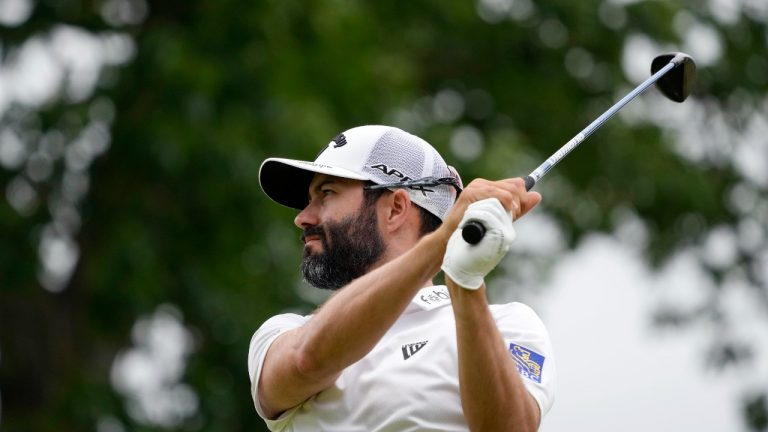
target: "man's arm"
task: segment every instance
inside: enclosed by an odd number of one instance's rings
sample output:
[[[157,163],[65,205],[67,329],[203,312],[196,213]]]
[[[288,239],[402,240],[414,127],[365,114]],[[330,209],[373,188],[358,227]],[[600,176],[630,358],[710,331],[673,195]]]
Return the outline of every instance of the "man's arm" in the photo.
[[[533,192],[527,192],[521,180],[515,178],[507,200],[485,200],[474,204],[464,215],[465,219],[479,218],[488,230],[480,244],[468,245],[457,231],[450,240],[442,267],[446,275],[446,281],[451,297],[456,327],[459,370],[459,383],[462,405],[466,420],[471,430],[534,431],[538,428],[541,412],[535,399],[527,390],[520,377],[514,360],[505,347],[505,343],[487,304],[483,279],[504,256],[514,236],[510,215],[516,220],[540,202],[542,196]]]
[[[415,247],[399,257],[355,280],[337,292],[323,305],[306,325],[287,332],[276,339],[268,351],[258,385],[259,402],[268,418],[275,418],[281,413],[331,385],[343,369],[365,356],[375,345],[402,313],[418,290],[438,272],[447,241],[446,233],[439,231],[422,238]]]
[[[486,300],[484,284],[479,290],[467,290],[455,284],[450,278],[446,276],[446,282],[451,296],[456,324],[458,352],[460,389],[462,405],[467,422],[471,431],[537,431],[540,421],[540,409],[535,399],[526,389],[518,373],[513,358],[505,347],[504,340],[496,325]]]

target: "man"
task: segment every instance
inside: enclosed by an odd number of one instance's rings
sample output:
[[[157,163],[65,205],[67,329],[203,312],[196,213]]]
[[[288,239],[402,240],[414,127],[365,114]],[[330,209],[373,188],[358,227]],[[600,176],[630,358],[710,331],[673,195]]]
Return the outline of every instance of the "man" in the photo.
[[[542,323],[531,309],[519,303],[488,306],[483,278],[504,256],[513,237],[512,222],[540,203],[540,194],[526,191],[522,179],[476,180],[463,189],[458,175],[426,141],[391,126],[362,126],[337,135],[313,162],[273,158],[262,163],[259,180],[265,193],[278,203],[301,210],[294,222],[303,231],[304,257],[301,267],[305,280],[318,287],[336,291],[313,315],[282,314],[267,320],[251,339],[248,363],[255,409],[272,431],[534,431],[552,404],[555,373],[549,339]],[[471,246],[462,239],[460,227],[468,220],[478,221],[487,229],[480,243]],[[442,269],[447,285],[434,287],[431,279]]]

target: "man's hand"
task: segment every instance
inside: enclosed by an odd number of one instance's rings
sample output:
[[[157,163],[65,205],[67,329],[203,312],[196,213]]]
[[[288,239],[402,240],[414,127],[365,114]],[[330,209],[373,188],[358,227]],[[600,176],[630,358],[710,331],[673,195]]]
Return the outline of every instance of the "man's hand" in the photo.
[[[502,206],[497,198],[489,198],[470,204],[464,214],[463,218],[449,240],[441,269],[454,281],[463,288],[477,290],[483,283],[483,279],[501,260],[506,254],[515,236],[515,232],[512,225],[512,216]],[[486,227],[485,235],[478,244],[471,245],[462,238],[461,230],[468,221],[479,221]]]
[[[513,178],[495,181],[476,179],[469,183],[458,198],[451,211],[442,224],[441,229],[447,230],[445,238],[450,237],[459,225],[468,206],[474,202],[489,198],[496,198],[501,204],[512,216],[514,220],[518,220],[542,201],[539,192],[526,191],[524,182],[522,178]]]

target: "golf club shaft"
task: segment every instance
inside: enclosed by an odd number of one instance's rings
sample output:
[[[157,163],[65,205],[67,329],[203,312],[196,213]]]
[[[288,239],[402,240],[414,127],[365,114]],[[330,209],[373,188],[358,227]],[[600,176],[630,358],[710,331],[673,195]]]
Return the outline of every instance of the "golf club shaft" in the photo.
[[[685,58],[683,54],[678,54],[663,67],[653,74],[581,131],[558,150],[524,179],[526,190],[530,191],[539,180],[545,175],[558,163],[597,129],[629,102],[642,93],[668,72],[683,62]],[[485,234],[485,227],[478,221],[468,221],[462,229],[462,237],[470,244],[478,244]]]
[[[642,83],[606,111],[570,140],[525,178],[526,190],[530,191],[536,183],[567,155],[629,102],[643,92],[650,86],[654,84],[658,79],[676,66],[676,64],[673,60]]]

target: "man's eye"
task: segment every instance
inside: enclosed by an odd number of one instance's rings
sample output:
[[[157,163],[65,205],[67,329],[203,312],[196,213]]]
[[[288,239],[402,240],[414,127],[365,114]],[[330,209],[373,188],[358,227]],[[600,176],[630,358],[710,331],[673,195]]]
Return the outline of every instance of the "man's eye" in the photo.
[[[320,192],[325,196],[326,196],[330,195],[334,193],[334,191],[330,189],[324,189]]]

